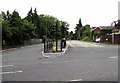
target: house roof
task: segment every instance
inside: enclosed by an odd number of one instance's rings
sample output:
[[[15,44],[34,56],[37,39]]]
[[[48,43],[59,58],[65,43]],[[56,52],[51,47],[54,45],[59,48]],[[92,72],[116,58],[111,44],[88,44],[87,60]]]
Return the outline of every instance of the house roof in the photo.
[[[116,27],[106,26],[100,26],[98,27],[92,27],[92,30],[94,30],[98,28],[101,29],[114,29]]]
[[[119,32],[120,29],[115,29],[111,31],[114,33]]]
[[[100,29],[113,29],[113,27],[109,26],[99,26]]]

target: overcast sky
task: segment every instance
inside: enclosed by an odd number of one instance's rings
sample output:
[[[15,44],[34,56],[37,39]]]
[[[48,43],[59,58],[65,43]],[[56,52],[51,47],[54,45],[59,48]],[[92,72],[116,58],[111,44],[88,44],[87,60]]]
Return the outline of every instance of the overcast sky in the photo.
[[[40,14],[44,14],[51,15],[58,18],[60,20],[62,20],[68,22],[70,24],[69,31],[74,31],[74,29],[79,20],[80,17],[83,25],[90,24],[91,27],[102,26],[110,26],[111,22],[117,20],[118,20],[118,4],[119,0],[1,0],[0,5],[0,10],[6,12],[8,10],[11,12],[9,13],[13,12],[16,8],[16,11],[18,11],[21,17],[24,18],[27,14],[31,7],[32,7],[34,11],[35,6],[37,9],[37,13]]]

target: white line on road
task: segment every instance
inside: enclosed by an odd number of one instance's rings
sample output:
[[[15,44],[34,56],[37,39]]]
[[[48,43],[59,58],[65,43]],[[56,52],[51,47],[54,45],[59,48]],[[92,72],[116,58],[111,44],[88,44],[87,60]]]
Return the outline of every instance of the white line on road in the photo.
[[[51,56],[47,56],[43,54],[43,56],[47,58]]]
[[[75,79],[73,80],[69,80],[72,81],[82,81],[82,79]]]
[[[15,65],[3,65],[5,66],[0,66],[1,67],[10,67]]]
[[[110,57],[108,58],[115,59],[113,58],[118,58],[118,56],[113,56],[115,57]]]
[[[0,73],[1,74],[7,74],[16,73],[20,73],[24,71],[12,71],[10,72],[4,72]]]

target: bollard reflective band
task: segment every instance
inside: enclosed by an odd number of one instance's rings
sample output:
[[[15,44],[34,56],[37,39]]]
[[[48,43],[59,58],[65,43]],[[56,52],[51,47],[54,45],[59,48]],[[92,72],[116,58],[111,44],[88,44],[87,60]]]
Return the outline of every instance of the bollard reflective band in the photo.
[[[53,46],[56,46],[56,44],[53,44]]]

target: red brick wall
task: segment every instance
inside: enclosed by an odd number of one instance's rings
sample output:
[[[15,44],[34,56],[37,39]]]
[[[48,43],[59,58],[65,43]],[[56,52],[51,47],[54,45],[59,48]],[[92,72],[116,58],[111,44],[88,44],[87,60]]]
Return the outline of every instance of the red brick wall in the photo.
[[[96,28],[95,30],[94,28],[94,32],[100,32],[100,28]]]

